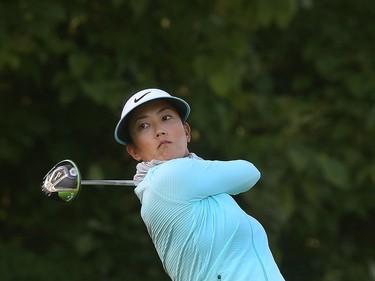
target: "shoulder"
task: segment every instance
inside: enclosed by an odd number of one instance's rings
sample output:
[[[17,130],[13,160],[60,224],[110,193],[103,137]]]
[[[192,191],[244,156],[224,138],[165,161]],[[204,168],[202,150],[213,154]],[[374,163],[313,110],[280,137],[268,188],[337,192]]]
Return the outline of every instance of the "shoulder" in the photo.
[[[186,185],[189,185],[194,182],[194,178],[199,177],[199,173],[204,170],[203,166],[207,164],[207,160],[203,160],[188,158],[180,158],[176,159],[170,160],[156,166],[149,170],[146,177],[150,182],[153,188],[158,189],[160,188],[165,189],[170,186],[177,186],[182,187]]]
[[[168,174],[168,178],[169,178],[173,176],[180,176],[190,170],[195,166],[197,165],[197,161],[203,162],[202,161],[204,160],[200,160],[188,158],[177,158],[179,159],[175,159],[167,161],[166,162],[156,166],[156,167],[152,168],[151,173],[154,175],[159,175],[159,174],[163,177]]]

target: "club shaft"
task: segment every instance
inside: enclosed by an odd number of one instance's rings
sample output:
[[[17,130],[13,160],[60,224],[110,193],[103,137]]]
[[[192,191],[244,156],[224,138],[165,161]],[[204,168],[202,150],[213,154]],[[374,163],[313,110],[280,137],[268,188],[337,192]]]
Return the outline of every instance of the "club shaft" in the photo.
[[[81,185],[95,185],[102,186],[100,185],[115,186],[135,186],[134,181],[132,180],[81,180]]]

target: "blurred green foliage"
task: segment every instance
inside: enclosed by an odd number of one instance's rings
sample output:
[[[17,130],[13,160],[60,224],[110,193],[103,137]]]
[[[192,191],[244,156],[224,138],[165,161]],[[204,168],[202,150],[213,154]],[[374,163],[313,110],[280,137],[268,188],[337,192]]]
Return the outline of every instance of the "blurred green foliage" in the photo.
[[[0,166],[1,179],[0,200],[0,277],[1,281],[42,280],[168,280],[139,215],[139,203],[131,189],[107,187],[84,189],[79,200],[73,205],[58,204],[43,197],[38,189],[42,176],[58,161],[69,158],[78,163],[84,178],[132,178],[136,164],[113,139],[113,131],[123,103],[129,94],[146,87],[160,87],[187,100],[193,106],[190,121],[193,131],[192,151],[207,159],[226,159],[243,158],[252,161],[262,171],[262,179],[253,190],[236,198],[242,207],[262,222],[268,232],[271,246],[286,280],[333,281],[375,280],[374,206],[375,184],[374,138],[375,120],[375,2],[371,0],[356,1],[288,0],[216,0],[212,1],[86,0],[63,1],[47,0],[0,1]]]

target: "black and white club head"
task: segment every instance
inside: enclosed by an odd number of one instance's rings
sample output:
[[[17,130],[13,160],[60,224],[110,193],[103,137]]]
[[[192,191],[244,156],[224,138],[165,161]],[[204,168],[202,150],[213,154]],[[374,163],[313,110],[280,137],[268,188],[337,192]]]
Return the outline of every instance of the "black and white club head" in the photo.
[[[47,196],[52,198],[58,201],[67,203],[72,202],[78,197],[80,191],[81,185],[81,178],[80,173],[77,166],[73,161],[69,160],[63,160],[55,165],[44,177],[41,185],[41,189],[43,193]]]

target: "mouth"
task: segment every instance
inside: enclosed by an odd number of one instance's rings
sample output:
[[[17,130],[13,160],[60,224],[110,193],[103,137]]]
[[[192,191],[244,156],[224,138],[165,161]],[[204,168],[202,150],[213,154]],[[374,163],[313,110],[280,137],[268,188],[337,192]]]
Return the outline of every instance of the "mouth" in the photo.
[[[169,141],[163,140],[165,141],[161,141],[159,144],[158,148],[159,148],[164,145],[172,143]]]

